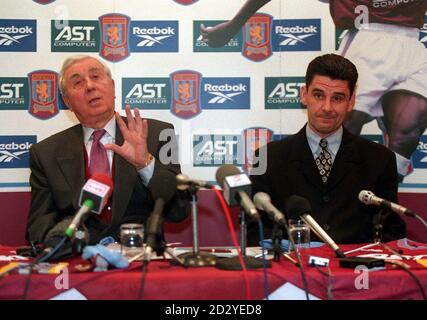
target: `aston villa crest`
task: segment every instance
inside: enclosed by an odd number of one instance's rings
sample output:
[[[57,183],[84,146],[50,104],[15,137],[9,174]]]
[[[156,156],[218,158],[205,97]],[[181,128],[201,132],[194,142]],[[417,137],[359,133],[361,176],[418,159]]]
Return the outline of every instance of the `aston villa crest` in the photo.
[[[53,2],[56,0],[32,0],[35,2],[41,4],[48,4]]]
[[[129,50],[128,31],[130,18],[128,16],[120,14],[106,14],[99,18],[100,22],[101,36],[101,46],[100,55],[107,60],[113,62],[117,62],[123,60],[129,56]]]
[[[272,141],[273,135],[273,131],[269,129],[261,127],[256,127],[252,128],[248,128],[244,130],[243,135],[245,139],[245,150],[244,171],[248,173],[255,167],[259,167],[261,165],[261,161],[265,161],[268,159],[261,159],[265,156],[259,153],[258,158],[254,158],[255,151],[261,147]]]
[[[244,35],[243,50],[242,55],[251,60],[257,62],[262,61],[268,58],[272,55],[271,40],[271,32],[272,16],[265,14],[255,14],[245,23],[244,28]]]
[[[200,103],[200,90],[201,74],[195,71],[187,71],[179,71],[175,72],[170,75],[171,79],[172,87],[172,99],[171,112],[178,117],[184,119],[188,119],[193,117],[197,115],[201,112]]]
[[[199,0],[173,0],[176,2],[183,5],[189,5],[193,4]]]
[[[59,113],[58,106],[58,76],[56,72],[45,70],[40,71],[35,71],[29,74],[28,74],[30,86],[30,107],[29,112],[37,118],[42,119],[48,119],[54,116]]]

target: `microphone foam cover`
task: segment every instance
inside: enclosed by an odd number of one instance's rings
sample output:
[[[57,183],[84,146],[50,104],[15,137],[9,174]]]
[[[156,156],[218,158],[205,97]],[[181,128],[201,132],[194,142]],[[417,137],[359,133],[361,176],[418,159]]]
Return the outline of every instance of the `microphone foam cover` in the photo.
[[[154,199],[162,199],[166,202],[170,201],[174,195],[177,187],[176,175],[171,172],[166,170],[162,170],[154,175],[153,176],[150,183],[150,187],[151,193]]]
[[[295,195],[291,195],[286,201],[285,206],[285,210],[289,217],[290,216],[294,216],[292,217],[299,216],[306,213],[311,213],[311,206],[309,202],[306,198],[299,196]]]
[[[229,164],[225,164],[218,168],[218,169],[216,172],[216,180],[219,186],[220,185],[222,189],[223,187],[224,181],[225,177],[226,177],[239,174],[241,173],[239,169],[233,165]]]

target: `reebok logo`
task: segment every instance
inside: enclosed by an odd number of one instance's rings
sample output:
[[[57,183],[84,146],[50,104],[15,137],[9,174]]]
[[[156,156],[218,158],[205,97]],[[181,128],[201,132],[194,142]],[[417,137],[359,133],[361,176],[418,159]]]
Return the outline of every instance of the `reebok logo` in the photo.
[[[427,169],[427,136],[423,135],[421,137],[416,150],[412,155],[412,159],[413,167],[416,169]]]
[[[320,51],[321,37],[321,28],[320,19],[287,19],[285,20],[273,20],[273,28],[272,43],[273,51]]]
[[[299,43],[305,43],[304,39],[314,36],[317,32],[317,27],[310,25],[312,26],[302,27],[301,26],[289,27],[277,26],[275,29],[276,33],[285,38],[286,39],[279,43],[282,46],[290,45],[293,46],[298,44]],[[306,34],[296,35],[294,34],[298,33],[296,34],[304,33]]]
[[[0,136],[0,168],[28,168],[29,155],[28,153],[30,148],[36,141],[36,136]]]
[[[161,45],[162,43],[161,41],[175,35],[175,31],[174,29],[170,27],[164,28],[159,28],[155,27],[151,28],[142,28],[134,27],[133,30],[133,34],[142,39],[144,39],[136,45],[139,47],[144,46],[148,47],[157,44]]]
[[[250,109],[250,78],[240,77],[242,78],[213,78],[207,77],[202,79],[202,88],[201,101],[203,109]]]
[[[233,97],[240,95],[247,91],[246,86],[242,84],[236,85],[230,85],[226,83],[227,84],[221,85],[204,84],[204,88],[205,92],[215,96],[215,97],[209,100],[208,103],[223,103],[227,101],[227,100],[232,101],[234,102]],[[224,93],[224,91],[225,91],[230,93]],[[231,91],[233,92],[228,92]]]
[[[286,33],[317,33],[317,27],[312,25],[310,26],[304,27],[298,26],[290,27],[276,26],[275,31],[277,33],[283,34]]]
[[[131,21],[130,30],[130,50],[133,52],[178,52],[178,21]]]
[[[36,51],[36,20],[16,20],[0,19],[0,51]]]

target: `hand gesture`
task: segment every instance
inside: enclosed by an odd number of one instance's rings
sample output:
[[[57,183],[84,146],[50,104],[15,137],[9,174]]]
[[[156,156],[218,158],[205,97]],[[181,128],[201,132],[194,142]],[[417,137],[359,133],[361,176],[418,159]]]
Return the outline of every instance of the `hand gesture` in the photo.
[[[119,128],[120,129],[124,139],[124,143],[120,146],[113,144],[106,144],[105,148],[113,151],[121,156],[134,166],[140,169],[146,166],[149,161],[150,157],[147,147],[148,125],[146,119],[142,120],[140,116],[140,112],[136,107],[134,111],[135,118],[131,113],[130,106],[126,106],[127,125],[121,117],[119,113],[115,112],[116,121]]]

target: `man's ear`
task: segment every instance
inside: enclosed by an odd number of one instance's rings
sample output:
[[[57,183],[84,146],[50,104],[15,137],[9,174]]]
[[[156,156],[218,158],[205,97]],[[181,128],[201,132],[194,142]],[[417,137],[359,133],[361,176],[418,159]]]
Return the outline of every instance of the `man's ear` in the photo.
[[[355,105],[356,91],[356,86],[353,91],[353,93],[350,99],[349,104],[347,111],[350,112],[352,111]]]
[[[300,87],[300,99],[302,104],[306,106],[307,104],[307,94],[308,94],[306,85],[304,85]]]
[[[67,95],[62,95],[62,97],[63,101],[69,110],[73,112],[72,108],[70,106],[69,99]]]

